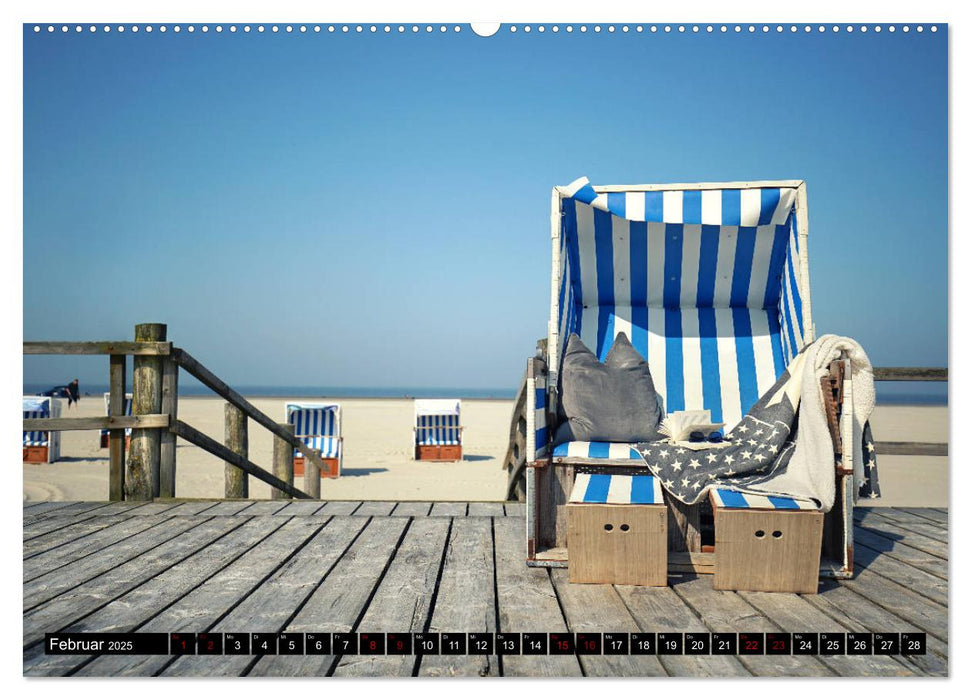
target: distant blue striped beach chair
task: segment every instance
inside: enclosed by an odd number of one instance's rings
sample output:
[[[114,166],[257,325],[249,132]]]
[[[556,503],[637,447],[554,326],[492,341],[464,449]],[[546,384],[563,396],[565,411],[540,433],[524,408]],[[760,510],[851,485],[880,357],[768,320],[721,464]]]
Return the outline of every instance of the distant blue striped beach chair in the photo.
[[[415,425],[414,429],[415,459],[425,461],[458,461],[462,459],[462,445],[461,402],[457,399],[415,399]]]
[[[126,392],[124,404],[124,416],[132,416],[132,394]],[[103,428],[100,432],[100,447],[103,449],[109,447],[109,430]],[[105,411],[105,415],[110,415],[110,392],[104,392]],[[130,447],[131,428],[125,428],[126,446],[126,450]]]
[[[23,431],[23,463],[52,463],[60,460],[60,431]],[[23,419],[57,418],[61,416],[61,410],[60,401],[55,398],[40,396],[23,396]]]
[[[320,452],[323,461],[327,468],[321,471],[321,477],[338,478],[341,472],[343,455],[341,415],[341,408],[340,404],[312,403],[300,403],[288,402],[285,406],[286,423],[294,426],[294,435],[310,447]],[[304,474],[306,460],[300,453],[294,450],[294,476],[300,476]]]
[[[592,187],[585,178],[553,190],[551,310],[546,348],[527,363],[526,420],[527,561],[532,565],[563,566],[568,556],[566,537],[552,516],[571,491],[575,468],[597,466],[617,472],[646,466],[629,445],[576,442],[552,446],[556,426],[559,372],[568,337],[574,332],[604,361],[617,335],[623,332],[648,363],[664,411],[709,409],[713,421],[724,422],[727,434],[776,381],[793,357],[815,338],[810,299],[806,185],[801,181],[789,181]],[[852,476],[834,470],[839,495],[833,525],[842,532],[826,539],[833,574],[844,577],[852,572]],[[687,568],[711,571],[712,556],[700,557],[699,508],[675,503],[677,531],[671,535],[672,548],[693,552]]]

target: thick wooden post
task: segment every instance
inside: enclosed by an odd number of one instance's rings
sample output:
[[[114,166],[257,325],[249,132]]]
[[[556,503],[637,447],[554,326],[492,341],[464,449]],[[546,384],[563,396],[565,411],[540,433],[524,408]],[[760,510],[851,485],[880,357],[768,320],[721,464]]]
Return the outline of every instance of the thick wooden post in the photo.
[[[287,442],[278,436],[274,434],[273,461],[273,474],[292,487],[294,483],[293,468],[293,447]],[[272,488],[270,496],[274,499],[286,499],[291,498],[280,489]],[[293,435],[293,426],[285,423],[278,426]]]
[[[314,499],[320,499],[321,480],[320,471],[309,459],[305,459],[304,464],[304,482],[303,491]]]
[[[109,433],[109,501],[120,501],[124,499],[125,454],[125,429],[111,429]],[[109,416],[124,416],[124,409],[126,389],[126,355],[111,355],[109,369]]]
[[[225,445],[228,449],[241,456],[248,459],[248,438],[247,417],[244,412],[232,404],[225,403]],[[224,494],[225,498],[248,498],[249,494],[248,485],[248,474],[229,462],[225,462],[225,481]]]
[[[156,495],[165,498],[171,498],[175,497],[176,471],[176,435],[168,430],[161,431],[159,483]],[[177,364],[171,357],[167,357],[162,360],[162,395],[161,412],[170,416],[170,425],[174,425],[178,415],[178,377],[179,369]]]
[[[125,477],[125,492],[127,500],[151,500],[158,491],[160,462],[161,429],[132,429],[130,452]],[[133,415],[153,414],[162,413],[162,362],[159,356],[135,356],[133,379]],[[135,341],[165,341],[167,329],[165,324],[148,323],[135,325]]]

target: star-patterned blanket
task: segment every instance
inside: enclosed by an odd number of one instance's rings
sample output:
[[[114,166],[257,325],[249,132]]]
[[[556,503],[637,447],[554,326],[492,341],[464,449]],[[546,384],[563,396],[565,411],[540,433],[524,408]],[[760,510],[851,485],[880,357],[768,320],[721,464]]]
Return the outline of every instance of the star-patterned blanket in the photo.
[[[773,386],[726,436],[729,446],[695,451],[664,442],[640,443],[635,448],[667,492],[680,501],[689,505],[697,503],[714,487],[766,495],[779,495],[802,500],[811,499],[825,512],[831,508],[835,498],[834,449],[826,420],[820,380],[831,362],[845,352],[850,356],[853,390],[855,475],[860,497],[879,497],[875,454],[867,420],[873,405],[872,368],[866,355],[855,341],[835,336],[824,336],[805,348],[791,363]]]

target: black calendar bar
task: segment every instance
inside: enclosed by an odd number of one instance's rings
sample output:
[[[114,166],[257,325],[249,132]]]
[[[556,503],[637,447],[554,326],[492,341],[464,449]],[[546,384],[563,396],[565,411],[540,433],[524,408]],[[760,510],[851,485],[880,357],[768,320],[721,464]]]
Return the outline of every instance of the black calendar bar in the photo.
[[[49,633],[45,635],[45,652],[50,655],[87,654],[196,655],[523,655],[926,655],[926,633],[920,632],[700,632],[656,632],[445,632],[441,633],[327,632],[265,632],[243,633],[217,632],[137,633]]]

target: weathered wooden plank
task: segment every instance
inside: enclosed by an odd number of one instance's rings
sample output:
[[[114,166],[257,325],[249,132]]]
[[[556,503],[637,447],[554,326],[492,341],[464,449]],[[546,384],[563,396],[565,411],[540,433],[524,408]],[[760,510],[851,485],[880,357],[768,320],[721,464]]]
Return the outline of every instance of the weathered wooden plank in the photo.
[[[863,528],[892,540],[906,542],[908,546],[919,549],[943,560],[948,560],[948,545],[945,541],[909,530],[908,526],[872,513],[865,513],[858,517],[854,517],[856,529]]]
[[[124,430],[117,428],[109,431],[109,490],[108,497],[109,501],[117,502],[124,500],[124,485],[126,453],[126,438]],[[109,359],[109,398],[108,415],[114,417],[125,415],[125,405],[127,374],[127,356],[119,354],[112,354]]]
[[[322,584],[287,625],[285,631],[302,632],[350,632],[355,630],[367,604],[394,554],[410,521],[406,518],[378,518],[371,520],[350,548],[337,563]],[[326,676],[337,662],[334,655],[262,656],[247,675],[255,676]]]
[[[250,507],[253,503],[249,501],[221,501],[211,508],[204,511],[207,516],[220,516],[243,515],[242,511]],[[247,517],[253,513],[246,513]]]
[[[323,508],[324,503],[320,501],[290,501],[280,510],[276,512],[276,515],[285,516],[301,516],[314,515]]]
[[[904,367],[874,367],[874,379],[880,381],[948,381],[948,368]]]
[[[225,612],[234,608],[266,578],[288,560],[291,555],[308,541],[326,521],[326,517],[312,516],[298,519],[266,518],[264,519],[284,524],[266,539],[260,542],[227,567],[137,628],[138,632],[206,632]],[[75,675],[90,676],[151,676],[166,667],[175,657],[161,655],[99,656],[77,671]]]
[[[914,632],[914,626],[855,592],[830,580],[822,584],[818,595],[804,598],[831,617],[844,623],[848,629],[857,632]],[[928,654],[919,656],[893,657],[904,665],[911,664],[931,675],[947,675],[947,644],[932,636],[927,636]]]
[[[948,561],[909,546],[905,541],[895,540],[861,527],[855,530],[855,561],[861,566],[873,568],[874,565],[880,566],[873,560],[887,558],[904,562],[916,568],[943,579],[945,588],[948,575]],[[946,599],[940,602],[946,604]]]
[[[177,444],[176,435],[166,430],[160,433],[160,459],[158,496],[164,498],[175,498],[177,463]],[[179,367],[171,357],[165,357],[162,361],[162,391],[161,412],[168,415],[171,421],[178,419],[178,387]]]
[[[668,631],[689,632],[709,632],[708,628],[671,588],[655,588],[636,586],[613,586],[635,623],[625,627],[618,627],[611,631],[625,631],[664,632]],[[659,656],[658,660],[668,675],[679,676],[723,677],[728,676],[750,676],[751,672],[732,656],[702,656],[684,655],[680,656]],[[597,611],[590,609],[587,614],[596,617]]]
[[[173,526],[166,515],[149,515],[142,517],[130,517],[120,522],[51,550],[25,560],[23,566],[23,582],[31,584],[24,589],[24,606],[34,605],[48,598],[47,592],[56,593],[84,580],[102,573],[137,553],[153,546],[177,534],[193,524],[180,522]]]
[[[948,443],[915,442],[909,441],[875,441],[875,449],[877,454],[884,455],[923,456],[948,456]]]
[[[870,524],[874,519],[880,522],[889,522],[900,528],[901,532],[905,535],[909,532],[917,533],[944,543],[948,543],[948,533],[947,528],[940,524],[933,523],[924,518],[907,513],[903,511],[891,508],[884,509],[858,509],[854,509],[854,519],[864,524]]]
[[[519,632],[567,632],[568,628],[558,604],[547,570],[525,566],[523,561],[525,549],[525,531],[521,520],[513,518],[496,518],[494,522],[496,565],[496,584],[498,596],[498,631]],[[502,671],[505,676],[539,677],[580,676],[582,671],[576,656],[555,655],[543,656],[501,656]]]
[[[119,515],[87,519],[79,521],[69,522],[62,527],[55,529],[44,534],[27,540],[23,544],[23,559],[26,560],[45,552],[77,540],[98,531],[126,520],[128,516]]]
[[[273,436],[273,460],[272,464],[273,474],[277,479],[285,483],[292,488],[294,484],[294,457],[293,450],[288,440],[277,435]],[[282,499],[288,496],[289,492],[283,489],[273,488],[271,492],[271,499]],[[288,436],[292,436],[294,429],[293,425],[286,423],[282,423],[277,426]]]
[[[166,515],[173,517],[180,517],[190,515],[195,515],[202,514],[208,516],[213,514],[207,512],[219,503],[216,501],[188,501],[179,503],[173,509],[166,511]]]
[[[360,631],[387,632],[419,632],[427,630],[451,521],[443,519],[413,519],[359,625]],[[411,676],[416,664],[415,656],[376,656],[363,655],[341,656],[334,671],[334,676],[368,677]]]
[[[390,515],[397,516],[418,516],[422,517],[428,515],[432,506],[432,502],[398,502]]]
[[[87,616],[60,630],[64,632],[129,632],[236,560],[249,549],[257,545],[285,522],[281,519],[259,518],[243,521],[241,526],[112,601]],[[29,675],[61,675],[83,662],[89,655],[47,656],[43,645],[38,644],[26,651],[24,657],[24,674]]]
[[[796,594],[784,593],[740,592],[740,596],[755,608],[770,619],[783,630],[814,632],[844,632],[859,631],[848,629]],[[880,655],[864,656],[846,654],[818,656],[819,660],[841,676],[873,676],[894,677],[915,675],[914,670],[889,657]]]
[[[35,517],[25,517],[23,521],[23,537],[25,541],[76,522],[79,522],[102,515],[99,509],[108,504],[102,503],[98,504],[86,504],[91,507],[85,508],[86,503],[52,512],[39,515]]]
[[[508,502],[504,504],[505,512],[507,517],[525,517],[526,511],[525,503],[519,502]]]
[[[128,456],[125,471],[124,488],[126,500],[147,501],[159,495],[161,430],[136,427],[132,429]],[[162,367],[160,357],[139,355],[134,358],[133,378],[132,419],[151,414],[161,415],[162,391]],[[166,324],[152,323],[143,323],[135,325],[135,341],[166,341]],[[117,421],[124,417],[110,416],[108,420]],[[166,428],[169,423],[169,416],[165,414],[164,419]]]
[[[285,502],[268,500],[261,500],[257,501],[251,501],[249,505],[239,513],[247,516],[254,515],[267,515],[274,514],[278,512],[287,505]]]
[[[735,592],[714,590],[708,577],[689,578],[674,585],[674,592],[698,614],[706,626],[713,632],[776,632],[793,630],[780,628],[776,623],[766,618]],[[835,675],[832,669],[822,664],[817,657],[805,656],[739,655],[737,660],[755,676],[828,676]],[[655,614],[662,616],[666,615],[666,610],[657,607]],[[669,631],[681,631],[669,622]]]
[[[468,503],[446,502],[435,502],[432,507],[430,514],[432,516],[446,516],[463,517],[467,514]]]
[[[170,355],[172,342],[96,341],[23,341],[23,355],[124,355],[147,356],[161,356]]]
[[[612,632],[638,629],[636,622],[613,586],[607,585],[570,585],[568,571],[563,569],[550,570],[550,576],[568,626],[571,632]],[[614,677],[667,676],[666,671],[657,656],[625,655],[577,655],[585,676]]]
[[[897,583],[869,570],[858,571],[853,579],[842,581],[841,585],[867,598],[876,604],[908,622],[916,628],[936,637],[942,641],[946,641],[948,637],[948,612],[946,607],[937,604]]]
[[[362,518],[334,518],[321,529],[297,552],[244,600],[231,610],[212,630],[227,632],[280,632],[322,582],[331,568],[339,559],[364,526],[366,520]],[[178,658],[161,673],[167,676],[239,676],[253,660],[254,656],[183,656]]]
[[[192,518],[174,519],[170,527],[174,528],[181,522],[197,525],[177,536],[95,577],[61,590],[59,595],[25,612],[23,617],[24,647],[41,642],[45,632],[64,628],[103,606],[110,600],[118,597],[176,564],[230,531],[244,524],[246,520],[235,518],[218,518],[199,523]]]
[[[394,502],[378,501],[364,501],[358,509],[354,511],[354,515],[365,516],[386,516],[390,515],[396,504]]]
[[[934,522],[939,523],[947,530],[949,523],[948,511],[930,508],[923,508],[897,507],[893,509],[925,518]]]
[[[336,515],[349,515],[354,513],[361,505],[361,501],[328,501],[318,512],[319,514]]]
[[[437,596],[428,631],[436,633],[449,632],[496,632],[493,542],[491,519],[484,517],[457,518],[453,521]],[[423,656],[419,659],[418,676],[476,677],[498,676],[498,656],[469,653],[461,656],[453,655]]]
[[[504,517],[505,515],[502,502],[470,502],[468,505],[468,517],[481,516]]]
[[[51,501],[49,502],[25,502],[23,511],[25,517],[49,516],[56,511],[66,509],[72,506],[76,506],[78,502],[64,501]]]

